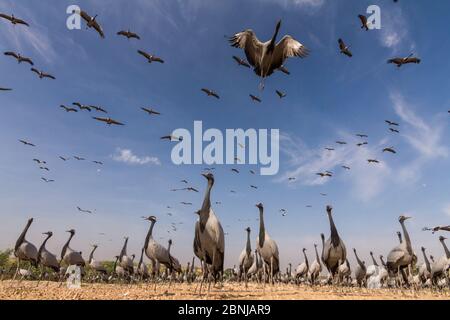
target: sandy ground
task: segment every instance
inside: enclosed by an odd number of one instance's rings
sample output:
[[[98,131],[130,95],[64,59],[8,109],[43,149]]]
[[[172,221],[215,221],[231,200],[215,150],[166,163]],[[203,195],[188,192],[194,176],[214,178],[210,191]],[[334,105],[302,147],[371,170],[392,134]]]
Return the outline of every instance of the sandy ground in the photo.
[[[209,294],[199,295],[194,292],[196,284],[174,284],[169,288],[167,284],[159,285],[155,288],[153,284],[124,285],[120,284],[83,284],[80,289],[69,289],[63,284],[60,288],[58,283],[41,282],[37,287],[37,282],[23,281],[1,281],[0,286],[0,300],[19,299],[35,300],[33,299],[67,300],[74,299],[129,300],[157,299],[178,300],[191,299],[195,300],[206,299],[216,299],[257,300],[261,299],[274,300],[347,300],[351,299],[364,300],[371,299],[384,300],[415,299],[443,299],[450,300],[450,291],[440,292],[422,289],[418,291],[389,289],[371,290],[355,288],[342,288],[326,286],[313,288],[308,286],[280,285],[268,286],[264,289],[262,285],[252,284],[246,289],[244,285],[233,283],[225,283],[223,288],[212,288]]]

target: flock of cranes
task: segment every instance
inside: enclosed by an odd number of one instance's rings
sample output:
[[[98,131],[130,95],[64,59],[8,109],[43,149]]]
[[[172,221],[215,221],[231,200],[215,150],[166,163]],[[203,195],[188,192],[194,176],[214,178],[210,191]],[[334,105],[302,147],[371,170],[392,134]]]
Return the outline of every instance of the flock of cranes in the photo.
[[[71,248],[70,244],[76,233],[73,229],[67,230],[69,236],[61,251],[59,259],[46,248],[46,244],[53,235],[52,231],[44,232],[45,237],[39,249],[25,238],[34,219],[30,218],[17,240],[14,249],[17,265],[13,278],[17,277],[22,262],[29,262],[29,267],[26,274],[34,267],[40,270],[39,280],[53,272],[57,279],[63,280],[68,266],[79,266],[85,276],[85,268],[91,271],[89,281],[155,281],[155,287],[158,281],[179,281],[191,282],[197,280],[201,292],[203,283],[208,282],[208,292],[211,284],[223,281],[244,281],[246,286],[249,281],[256,281],[263,284],[287,283],[317,285],[327,284],[373,288],[392,287],[427,287],[442,288],[450,285],[450,252],[443,236],[438,237],[445,253],[438,259],[428,258],[425,247],[421,248],[424,260],[423,264],[417,266],[418,258],[413,249],[412,241],[405,224],[410,217],[402,215],[398,218],[402,231],[397,232],[399,244],[390,251],[385,262],[383,256],[379,256],[380,264],[370,250],[371,265],[367,265],[354,247],[352,251],[356,260],[356,265],[352,268],[344,242],[339,233],[333,217],[333,210],[331,206],[326,207],[330,230],[328,239],[321,233],[322,254],[319,254],[318,245],[314,243],[315,259],[310,264],[306,247],[301,250],[304,260],[293,270],[290,262],[285,274],[280,271],[280,257],[277,243],[267,232],[264,217],[264,207],[262,203],[255,204],[259,214],[259,231],[255,240],[256,250],[252,252],[251,229],[247,226],[245,246],[238,258],[238,266],[228,271],[224,268],[225,246],[225,234],[218,216],[214,212],[211,203],[211,193],[216,180],[212,173],[205,173],[206,188],[200,210],[196,212],[198,219],[195,225],[193,239],[193,258],[184,269],[178,259],[171,254],[172,241],[170,238],[166,247],[160,243],[152,236],[157,220],[155,216],[141,217],[150,223],[148,231],[145,237],[137,266],[134,254],[129,254],[127,249],[129,237],[125,237],[124,242],[119,254],[115,258],[112,274],[108,274],[104,264],[93,257],[99,245],[93,245],[86,262],[82,256],[82,252]],[[449,230],[448,226],[423,229],[432,231]],[[200,262],[200,273],[194,268],[196,257]],[[150,262],[148,267],[144,260],[144,253]],[[326,271],[326,277],[323,276],[322,271]]]
[[[93,281],[155,281],[163,279],[174,281],[198,281],[201,289],[204,282],[215,283],[227,280],[246,281],[257,281],[263,284],[280,282],[316,285],[320,283],[365,286],[370,288],[412,286],[449,286],[450,252],[445,243],[446,238],[440,235],[439,240],[444,249],[444,255],[438,260],[427,256],[425,247],[420,248],[425,262],[416,269],[417,259],[405,222],[411,217],[400,216],[398,220],[402,229],[398,234],[400,243],[390,251],[385,262],[383,256],[379,256],[379,264],[371,250],[371,265],[366,265],[354,247],[352,250],[357,263],[353,268],[350,264],[347,249],[336,227],[331,206],[325,207],[331,229],[328,239],[321,233],[322,250],[320,255],[318,245],[314,243],[314,259],[310,264],[307,247],[302,249],[303,262],[292,270],[292,263],[284,274],[280,268],[280,256],[277,243],[267,232],[264,217],[264,204],[255,204],[259,214],[259,227],[254,250],[252,250],[251,229],[247,226],[245,246],[237,260],[239,267],[227,271],[224,266],[225,258],[225,234],[219,219],[212,208],[211,193],[215,183],[215,176],[210,172],[202,174],[206,181],[206,191],[200,208],[196,213],[198,217],[193,234],[193,258],[184,268],[178,259],[171,254],[173,243],[170,238],[166,246],[158,242],[152,234],[157,221],[157,216],[142,217],[150,224],[136,265],[134,254],[129,255],[127,248],[129,238],[125,237],[120,253],[115,257],[112,274],[108,274],[108,270],[102,262],[95,259],[94,254],[99,247],[93,244],[87,262],[83,257],[83,253],[69,246],[76,233],[74,229],[67,230],[69,236],[58,257],[47,249],[46,245],[53,235],[52,231],[43,232],[44,238],[39,248],[25,239],[34,218],[29,219],[17,240],[13,252],[18,263],[13,278],[17,278],[22,262],[29,263],[29,270],[34,267],[40,270],[39,280],[53,272],[59,279],[63,279],[68,266],[76,266],[94,273]],[[264,88],[264,80],[276,71],[290,74],[284,64],[287,59],[293,57],[306,58],[310,52],[308,48],[287,34],[276,44],[281,25],[279,20],[271,40],[262,43],[251,29],[244,30],[229,38],[231,46],[244,50],[247,61],[237,56],[232,57],[239,66],[251,69],[261,78],[260,89]],[[59,106],[68,113],[96,111],[107,114],[107,110],[101,107],[73,102],[73,107]],[[84,11],[79,11],[80,15],[86,23],[86,28],[92,28],[104,39],[105,34],[98,21]],[[419,64],[422,60],[412,55],[389,59],[388,63],[399,66],[412,63]],[[12,51],[7,51],[3,55],[15,58],[19,64],[24,63],[34,66],[32,59]],[[138,53],[150,63],[157,62],[163,64],[164,59],[139,49]],[[354,56],[349,47],[341,37],[338,42],[340,52],[350,58]],[[91,117],[97,121],[110,125],[126,125],[109,117]],[[0,18],[29,27],[28,23],[11,15],[0,14]],[[128,39],[141,39],[139,35],[129,30],[122,30],[116,33]],[[32,67],[31,71],[41,78],[57,79],[52,75]],[[219,93],[207,88],[201,88],[207,96],[220,99]],[[398,124],[386,119],[391,133],[399,133]],[[162,115],[159,111],[149,108],[140,108],[150,116]],[[366,16],[359,15],[362,29],[369,30]],[[450,231],[448,225],[424,229],[434,231]],[[321,178],[332,177],[334,172],[327,171],[317,173]],[[160,139],[175,141],[182,138],[166,135]],[[257,95],[249,94],[250,98],[257,103],[263,102]],[[385,147],[382,152],[397,153],[394,147]],[[276,89],[276,93],[280,99],[286,98],[286,93]],[[200,275],[195,267],[195,257],[200,261]],[[196,188],[188,187],[172,191],[183,190],[199,192]],[[33,143],[23,140],[18,140],[25,145],[35,147]],[[367,159],[368,163],[379,164],[379,159]],[[356,134],[361,140],[369,137],[365,134]],[[367,145],[368,141],[362,140],[357,147]],[[46,165],[45,161],[34,159],[40,165]],[[89,213],[93,212],[76,207],[80,212]],[[346,141],[335,141],[339,145],[346,145]],[[327,271],[327,277],[321,278],[322,271]],[[1,87],[0,91],[9,91],[13,89]],[[343,169],[350,170],[350,166],[342,165]],[[150,266],[145,263],[145,256],[150,262]],[[55,181],[42,177],[45,182]],[[84,158],[73,156],[81,162]],[[65,157],[60,156],[60,160],[67,161]],[[330,153],[335,148],[326,148]],[[189,202],[181,203],[187,205],[193,205]],[[104,164],[99,161],[93,161],[97,164]],[[259,188],[251,184],[252,189]],[[232,169],[236,173],[240,172],[236,169]]]

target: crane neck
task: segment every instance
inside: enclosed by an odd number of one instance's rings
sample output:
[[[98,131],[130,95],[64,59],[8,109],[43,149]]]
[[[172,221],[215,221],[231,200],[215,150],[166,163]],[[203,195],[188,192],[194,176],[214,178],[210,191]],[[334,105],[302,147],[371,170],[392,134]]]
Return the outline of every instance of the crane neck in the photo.
[[[387,267],[385,262],[384,261],[384,260],[382,256],[380,256],[380,260],[383,266],[386,267]]]
[[[306,253],[306,251],[303,251],[304,259],[305,259],[305,263],[307,267],[308,270],[309,268],[309,263]]]
[[[152,220],[150,225],[148,233],[147,232],[146,238],[144,244],[144,249],[147,250],[150,238],[152,238],[153,227],[154,227],[155,222],[156,221]]]
[[[251,246],[250,235],[250,231],[247,231],[247,238],[246,249],[247,255],[250,255],[251,253]]]
[[[333,219],[332,214],[331,212],[326,213],[328,214],[330,226],[330,232],[331,242],[334,247],[337,247],[339,244],[339,237],[338,232]]]
[[[413,253],[410,238],[408,233],[404,224],[404,221],[401,221],[401,226],[403,231],[404,237],[404,239],[406,243],[406,247],[408,251],[408,252],[411,256]]]
[[[140,258],[138,264],[138,269],[140,268],[142,263],[143,263],[143,259],[144,249],[144,248],[141,249],[141,253]]]
[[[446,254],[447,259],[450,259],[450,252],[447,246],[446,245],[444,240],[440,240],[443,246],[444,250]]]
[[[16,242],[15,249],[15,251],[17,251],[21,244],[24,242],[26,234],[32,222],[32,220],[29,220],[26,225],[24,229],[20,235]]]
[[[274,50],[275,46],[276,39],[279,31],[279,25],[277,25],[274,33],[271,39],[270,43],[268,47],[268,51],[271,52]]]
[[[431,272],[431,266],[425,251],[426,250],[422,250],[423,254],[426,267],[427,271],[430,272]]]
[[[52,235],[49,234],[44,240],[40,247],[39,248],[37,255],[37,263],[39,264],[40,262],[41,254],[43,250],[44,249],[47,242]]]
[[[71,233],[68,240],[67,241],[63,247],[61,253],[61,260],[63,260],[72,238],[73,238],[74,234],[75,233]]]
[[[127,248],[128,238],[125,238],[125,240],[124,244],[120,253],[119,260],[121,261],[124,255],[125,257],[127,253]]]
[[[265,229],[263,212],[263,208],[261,207],[259,207],[259,220],[260,224],[259,233],[259,245],[261,249],[264,245],[265,237]]]
[[[213,187],[213,183],[212,180],[208,179],[207,189],[206,190],[201,210],[199,215],[200,217],[199,221],[200,229],[203,232],[205,230],[206,224],[210,214],[211,204],[210,196],[212,187]]]
[[[113,267],[113,272],[116,272],[117,263],[119,258],[120,257],[116,257]]]
[[[320,259],[318,254],[317,247],[316,245],[315,248],[316,260],[319,264],[320,266],[321,264]]]
[[[191,273],[193,273],[195,269],[194,266],[195,261],[195,257],[192,258],[191,269]]]
[[[373,266],[374,265],[378,267],[379,266],[373,255],[372,251],[370,254],[373,262]]]
[[[357,262],[362,269],[365,269],[365,266],[359,258],[355,250],[354,252]]]
[[[89,264],[92,262],[94,253],[97,248],[95,245],[90,253],[88,261]]]

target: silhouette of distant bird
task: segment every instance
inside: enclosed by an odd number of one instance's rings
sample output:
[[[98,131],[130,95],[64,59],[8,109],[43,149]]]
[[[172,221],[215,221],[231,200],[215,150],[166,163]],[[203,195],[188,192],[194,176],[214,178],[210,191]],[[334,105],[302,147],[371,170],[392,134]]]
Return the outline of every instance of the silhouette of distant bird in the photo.
[[[400,131],[392,128],[389,128],[390,131],[394,133],[400,133]]]
[[[261,103],[262,102],[261,99],[254,95],[250,94],[249,93],[250,98],[254,101]]]
[[[231,171],[236,173],[240,173],[238,172],[240,171],[234,168],[232,168]]]
[[[83,161],[86,159],[78,156],[74,156],[75,159],[79,161]]]
[[[178,141],[182,141],[183,139],[182,137],[178,137],[171,135],[166,135],[168,136],[163,136],[159,139],[163,140]]]
[[[13,89],[9,88],[0,87],[0,91],[10,91]]]
[[[347,166],[342,166],[343,169],[350,170],[351,168]]]
[[[42,71],[40,71],[34,68],[31,68],[31,71],[35,73],[39,76],[40,79],[47,78],[49,78],[55,80],[56,78],[50,74],[46,73],[45,73]]]
[[[22,144],[30,146],[34,147],[36,146],[32,143],[28,142],[24,140],[19,140],[19,142],[24,143]]]
[[[96,164],[103,165],[103,162],[99,161],[97,161],[93,160],[95,161],[91,161]]]
[[[277,70],[278,70],[288,75],[290,75],[290,73],[288,69],[284,66],[280,66]]]
[[[363,143],[358,143],[357,146],[360,147],[364,145],[368,145],[368,142],[361,142]]]
[[[92,211],[88,210],[81,209],[80,207],[77,207],[78,211],[83,212],[81,213],[85,213],[92,214]]]
[[[348,142],[340,141],[336,141],[336,144],[342,145],[346,145],[347,143]]]
[[[137,35],[137,34],[130,31],[131,30],[124,31],[126,30],[122,30],[118,32],[117,31],[117,35],[125,36],[128,39],[133,38],[141,40],[140,39],[139,35]]]
[[[396,151],[392,148],[394,147],[388,147],[386,148],[385,149],[384,147],[383,152],[389,152],[395,154],[396,154]]]
[[[6,19],[6,20],[10,21],[13,25],[20,24],[24,25],[29,27],[29,24],[25,21],[21,19],[17,18],[13,15],[10,16],[2,13],[0,13],[0,18]]]
[[[278,90],[276,90],[276,92],[280,99],[286,97],[286,94]]]
[[[85,20],[87,24],[87,28],[94,28],[95,31],[99,34],[101,38],[105,38],[104,32],[103,31],[100,25],[96,20],[97,15],[96,15],[93,17],[92,17],[84,11],[82,10],[80,11],[79,12],[80,16]]]
[[[79,111],[74,108],[67,107],[64,105],[60,105],[60,108],[62,108],[67,112],[77,112]]]
[[[101,107],[96,106],[93,105],[89,106],[89,107],[97,111],[105,113],[108,113],[106,110]]]
[[[341,53],[349,57],[352,57],[352,53],[349,49],[349,45],[348,47],[341,38],[339,39],[338,40],[340,51]]]
[[[375,159],[368,159],[368,161],[367,159],[368,163],[374,163],[378,164],[381,162]]]
[[[47,183],[53,182],[55,181],[51,179],[47,179],[43,177],[41,177],[42,180]]]
[[[391,126],[399,126],[399,124],[398,123],[387,120],[385,120],[386,123]]]
[[[400,68],[402,65],[411,63],[420,64],[421,60],[421,59],[414,57],[411,56],[414,54],[410,54],[409,56],[403,58],[399,57],[393,58],[388,60],[388,64],[394,64],[398,67]]]
[[[86,110],[90,112],[91,112],[91,107],[86,105],[82,105],[81,103],[77,102],[73,102],[72,104],[76,106],[81,110]]]
[[[164,60],[154,55],[153,55],[141,50],[136,51],[141,55],[145,57],[147,59],[148,63],[156,62],[160,63],[164,63]]]
[[[206,88],[202,88],[201,91],[205,92],[208,96],[212,96],[218,99],[220,99],[219,95],[215,92],[212,90]]]
[[[160,113],[152,109],[147,108],[143,107],[141,109],[150,115],[160,115]]]
[[[366,16],[359,14],[361,15],[358,15],[359,20],[360,18],[361,24],[361,29],[365,29],[367,31],[369,30],[367,18]]]
[[[250,66],[245,60],[240,58],[236,56],[232,56],[234,60],[239,64],[237,65],[243,66],[249,68],[250,68]]]
[[[368,138],[368,135],[364,134],[356,134],[357,137],[364,138]]]
[[[110,118],[106,118],[92,117],[94,119],[98,121],[104,122],[108,125],[125,125],[122,123],[117,121]]]
[[[17,60],[19,64],[23,62],[29,63],[30,65],[34,65],[33,61],[30,58],[24,57],[19,54],[14,52],[11,52],[7,51],[9,52],[4,52],[4,55],[13,57]]]

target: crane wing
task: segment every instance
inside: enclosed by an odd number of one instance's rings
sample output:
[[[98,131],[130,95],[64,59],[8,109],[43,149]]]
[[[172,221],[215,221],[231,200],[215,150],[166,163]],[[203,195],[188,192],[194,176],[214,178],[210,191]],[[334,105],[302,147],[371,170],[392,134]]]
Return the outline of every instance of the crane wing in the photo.
[[[90,22],[92,18],[90,18],[92,17],[88,15],[85,11],[81,10],[79,13],[82,18],[87,22]]]
[[[0,12],[0,17],[6,19],[10,21],[12,21],[12,17],[9,16],[5,14],[1,13]]]
[[[395,263],[404,257],[405,253],[403,249],[401,247],[397,247],[390,251],[390,252],[387,257],[387,262]]]
[[[289,57],[296,57],[305,58],[309,54],[309,50],[302,44],[290,36],[286,34],[275,47],[273,55],[272,63],[270,67],[272,71],[281,67],[286,59]]]
[[[247,60],[252,66],[256,66],[259,63],[262,53],[263,44],[259,40],[251,29],[246,30],[236,34],[232,37],[230,39],[231,46],[238,48],[244,49],[245,55],[246,53]]]
[[[11,56],[17,59],[19,59],[19,56],[14,52],[4,52],[4,55],[9,56]]]

